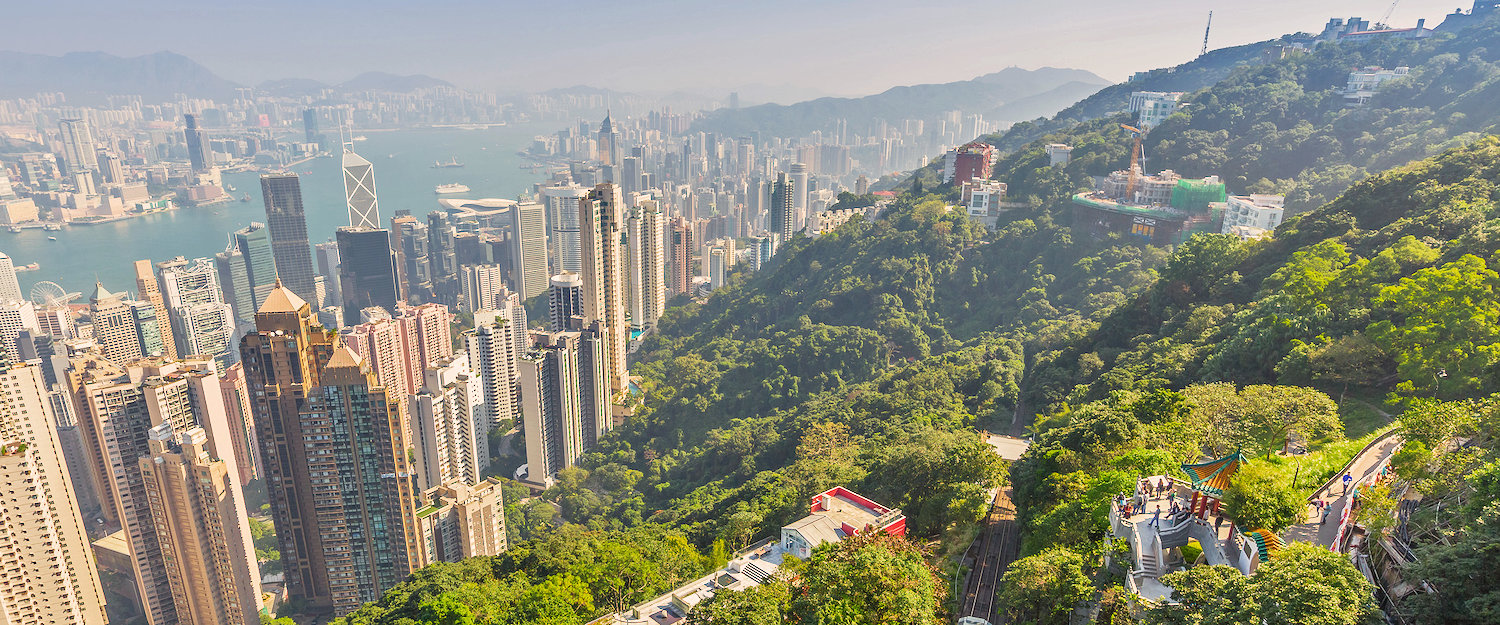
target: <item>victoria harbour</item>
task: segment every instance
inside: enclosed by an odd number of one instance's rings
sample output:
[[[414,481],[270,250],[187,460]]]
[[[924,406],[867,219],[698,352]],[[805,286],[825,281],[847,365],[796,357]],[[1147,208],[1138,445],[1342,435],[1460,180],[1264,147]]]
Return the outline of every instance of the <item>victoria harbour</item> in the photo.
[[[58,232],[30,229],[15,233],[0,232],[0,250],[14,258],[17,265],[38,262],[38,270],[19,274],[23,293],[40,281],[54,281],[69,291],[90,294],[96,279],[112,292],[135,288],[132,261],[145,258],[159,260],[175,256],[208,257],[225,249],[228,234],[253,222],[266,222],[258,172],[225,173],[223,178],[235,200],[198,207],[187,207],[96,225],[74,225]],[[528,167],[531,161],[518,155],[537,133],[551,132],[553,124],[535,123],[476,129],[441,128],[359,132],[366,140],[354,142],[354,150],[374,163],[383,219],[388,219],[401,209],[419,216],[437,208],[439,198],[515,198],[542,178]],[[332,238],[335,228],[348,224],[339,159],[335,156],[324,156],[295,165],[289,170],[299,175],[307,213],[309,237],[314,244]],[[471,188],[469,193],[439,196],[433,192],[436,184],[460,183]],[[456,159],[463,167],[434,168],[432,164]]]

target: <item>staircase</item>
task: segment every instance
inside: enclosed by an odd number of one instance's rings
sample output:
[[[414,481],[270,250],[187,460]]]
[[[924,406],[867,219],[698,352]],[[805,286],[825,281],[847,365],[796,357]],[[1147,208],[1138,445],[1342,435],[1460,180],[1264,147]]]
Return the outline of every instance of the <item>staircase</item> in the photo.
[[[1159,577],[1160,571],[1160,567],[1155,555],[1150,553],[1142,553],[1140,559],[1142,568],[1141,572],[1151,577]]]
[[[771,581],[771,575],[752,562],[747,562],[744,566],[742,571],[745,575],[759,584],[765,584]]]

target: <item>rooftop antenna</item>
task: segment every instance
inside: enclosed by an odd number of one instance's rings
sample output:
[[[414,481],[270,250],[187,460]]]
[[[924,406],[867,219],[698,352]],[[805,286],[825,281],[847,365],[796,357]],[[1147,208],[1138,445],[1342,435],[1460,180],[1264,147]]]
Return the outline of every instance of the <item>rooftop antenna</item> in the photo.
[[[1210,35],[1213,13],[1211,10],[1208,14],[1208,19],[1206,27],[1200,56],[1206,55],[1208,51],[1209,33]]]

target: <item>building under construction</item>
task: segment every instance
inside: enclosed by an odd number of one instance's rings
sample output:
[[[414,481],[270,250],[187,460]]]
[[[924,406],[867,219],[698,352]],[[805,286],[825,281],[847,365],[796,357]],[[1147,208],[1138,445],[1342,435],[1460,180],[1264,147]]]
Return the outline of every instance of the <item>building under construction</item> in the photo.
[[[1098,191],[1074,195],[1076,226],[1097,236],[1104,236],[1114,233],[1125,234],[1159,244],[1179,243],[1197,232],[1217,232],[1222,219],[1222,207],[1227,198],[1226,186],[1216,175],[1200,179],[1185,179],[1169,169],[1154,175],[1142,175],[1138,170],[1114,172],[1103,180]]]

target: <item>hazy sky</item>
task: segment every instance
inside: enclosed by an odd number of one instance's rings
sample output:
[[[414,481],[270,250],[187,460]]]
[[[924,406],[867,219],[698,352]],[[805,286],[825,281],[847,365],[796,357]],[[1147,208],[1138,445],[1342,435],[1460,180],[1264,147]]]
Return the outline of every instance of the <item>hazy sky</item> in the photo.
[[[1198,54],[1208,11],[1214,10],[1211,48],[1267,39],[1288,32],[1319,30],[1329,17],[1361,16],[1375,21],[1392,6],[1385,0],[1168,0],[1043,2],[1008,0],[890,1],[754,0],[732,3],[667,0],[534,0],[529,2],[454,0],[51,0],[7,3],[4,49],[47,54],[94,49],[127,56],[167,49],[189,56],[228,79],[247,84],[296,76],[338,83],[366,70],[430,74],[464,86],[499,90],[536,89],[583,84],[632,91],[682,90],[712,95],[748,85],[786,86],[838,95],[872,94],[894,85],[961,80],[1015,65],[1028,68],[1051,66],[1088,69],[1116,81],[1134,71],[1185,62]],[[1403,0],[1392,15],[1392,25],[1409,26],[1424,16],[1432,27],[1464,0]]]

